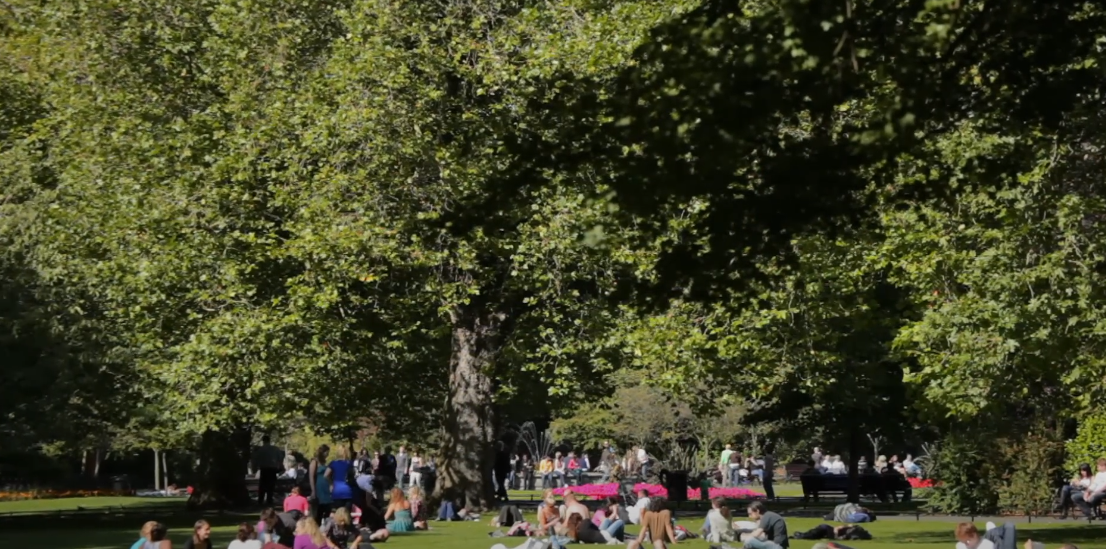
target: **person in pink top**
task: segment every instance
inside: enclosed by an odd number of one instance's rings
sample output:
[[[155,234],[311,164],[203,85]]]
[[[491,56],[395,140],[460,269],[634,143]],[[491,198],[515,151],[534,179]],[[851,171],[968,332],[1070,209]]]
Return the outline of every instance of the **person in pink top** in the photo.
[[[299,511],[304,516],[309,515],[309,503],[307,499],[300,494],[300,490],[298,486],[294,486],[291,491],[291,494],[285,498],[283,505],[284,512],[289,512],[293,510]]]

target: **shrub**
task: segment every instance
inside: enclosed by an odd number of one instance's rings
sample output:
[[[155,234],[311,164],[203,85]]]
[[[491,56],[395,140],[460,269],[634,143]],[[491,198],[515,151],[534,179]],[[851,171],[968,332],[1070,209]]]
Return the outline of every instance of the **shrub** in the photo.
[[[1042,515],[1052,511],[1054,504],[1055,483],[1062,477],[1061,470],[1064,453],[1064,445],[1051,429],[1043,428],[1023,439],[1001,446],[1008,449],[1004,458],[1009,467],[1002,486],[999,491],[999,501],[1004,511],[1016,511],[1029,515]]]
[[[1092,471],[1094,462],[1098,459],[1106,457],[1106,414],[1101,412],[1086,417],[1080,424],[1075,438],[1067,442],[1066,447],[1067,459],[1065,463],[1065,470],[1068,476],[1075,474],[1079,464],[1084,463],[1092,464]]]
[[[934,482],[929,494],[928,507],[932,512],[959,515],[976,516],[994,512],[998,506],[1001,475],[995,470],[992,438],[953,434],[947,437],[931,451],[930,475]]]

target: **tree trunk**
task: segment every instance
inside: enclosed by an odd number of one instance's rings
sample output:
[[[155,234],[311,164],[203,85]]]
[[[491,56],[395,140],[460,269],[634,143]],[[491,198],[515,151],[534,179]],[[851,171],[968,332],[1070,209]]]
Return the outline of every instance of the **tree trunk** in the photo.
[[[240,428],[226,431],[208,431],[201,437],[200,460],[196,476],[197,482],[187,504],[191,508],[222,508],[248,505],[251,501],[246,485],[245,476],[249,460],[250,433],[248,429]]]
[[[851,427],[850,432],[848,462],[849,486],[847,500],[849,502],[859,504],[860,496],[860,472],[858,469],[859,458],[862,451],[859,431]]]
[[[167,489],[170,484],[170,480],[168,468],[167,463],[167,451],[161,451],[161,465],[163,476],[163,485],[160,489]]]
[[[495,457],[495,428],[493,404],[494,388],[491,369],[500,344],[500,326],[504,315],[481,316],[457,311],[452,317],[453,323],[450,382],[443,428],[443,443],[436,487],[433,498],[436,502],[446,498],[480,511],[492,509],[494,501],[492,474]]]
[[[154,449],[154,489],[156,490],[160,489],[161,483],[161,473],[160,469],[161,463],[160,459],[159,450]]]

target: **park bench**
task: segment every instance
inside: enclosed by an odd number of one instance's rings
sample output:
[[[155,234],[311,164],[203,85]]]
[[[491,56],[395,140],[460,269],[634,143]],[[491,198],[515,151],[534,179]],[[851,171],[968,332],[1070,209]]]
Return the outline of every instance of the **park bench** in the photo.
[[[783,477],[785,481],[790,482],[800,478],[810,467],[807,463],[792,463],[786,465],[784,468],[784,473]]]
[[[864,474],[858,477],[860,495],[875,496],[882,502],[886,502],[889,494],[894,502],[899,502],[898,492],[902,492],[902,501],[910,501],[911,487],[905,478],[895,475]],[[849,477],[845,475],[806,474],[799,476],[803,491],[804,503],[812,497],[814,502],[819,502],[819,494],[830,493],[848,494],[849,489]]]

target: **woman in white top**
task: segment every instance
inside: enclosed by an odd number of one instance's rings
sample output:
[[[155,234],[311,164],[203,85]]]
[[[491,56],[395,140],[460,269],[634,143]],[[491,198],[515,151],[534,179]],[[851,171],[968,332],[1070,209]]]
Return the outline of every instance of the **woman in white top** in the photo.
[[[723,498],[717,497],[712,499],[712,508],[708,513],[704,525],[702,529],[705,540],[712,544],[717,544],[725,542],[731,542],[735,540],[736,535],[733,527],[731,514]]]
[[[1093,477],[1092,471],[1089,464],[1084,463],[1079,466],[1077,476],[1071,480],[1069,484],[1062,487],[1060,494],[1061,518],[1066,519],[1074,503],[1071,497],[1073,492],[1082,492],[1090,487]]]
[[[248,523],[243,523],[239,525],[236,539],[229,544],[228,549],[262,549],[262,542],[258,540],[253,526]]]
[[[649,473],[650,459],[648,454],[644,447],[640,447],[637,452],[637,459],[641,467],[641,478],[644,480],[648,478]]]
[[[423,466],[423,460],[417,450],[412,449],[409,467],[409,475],[410,481],[409,486],[421,486],[421,470]]]

